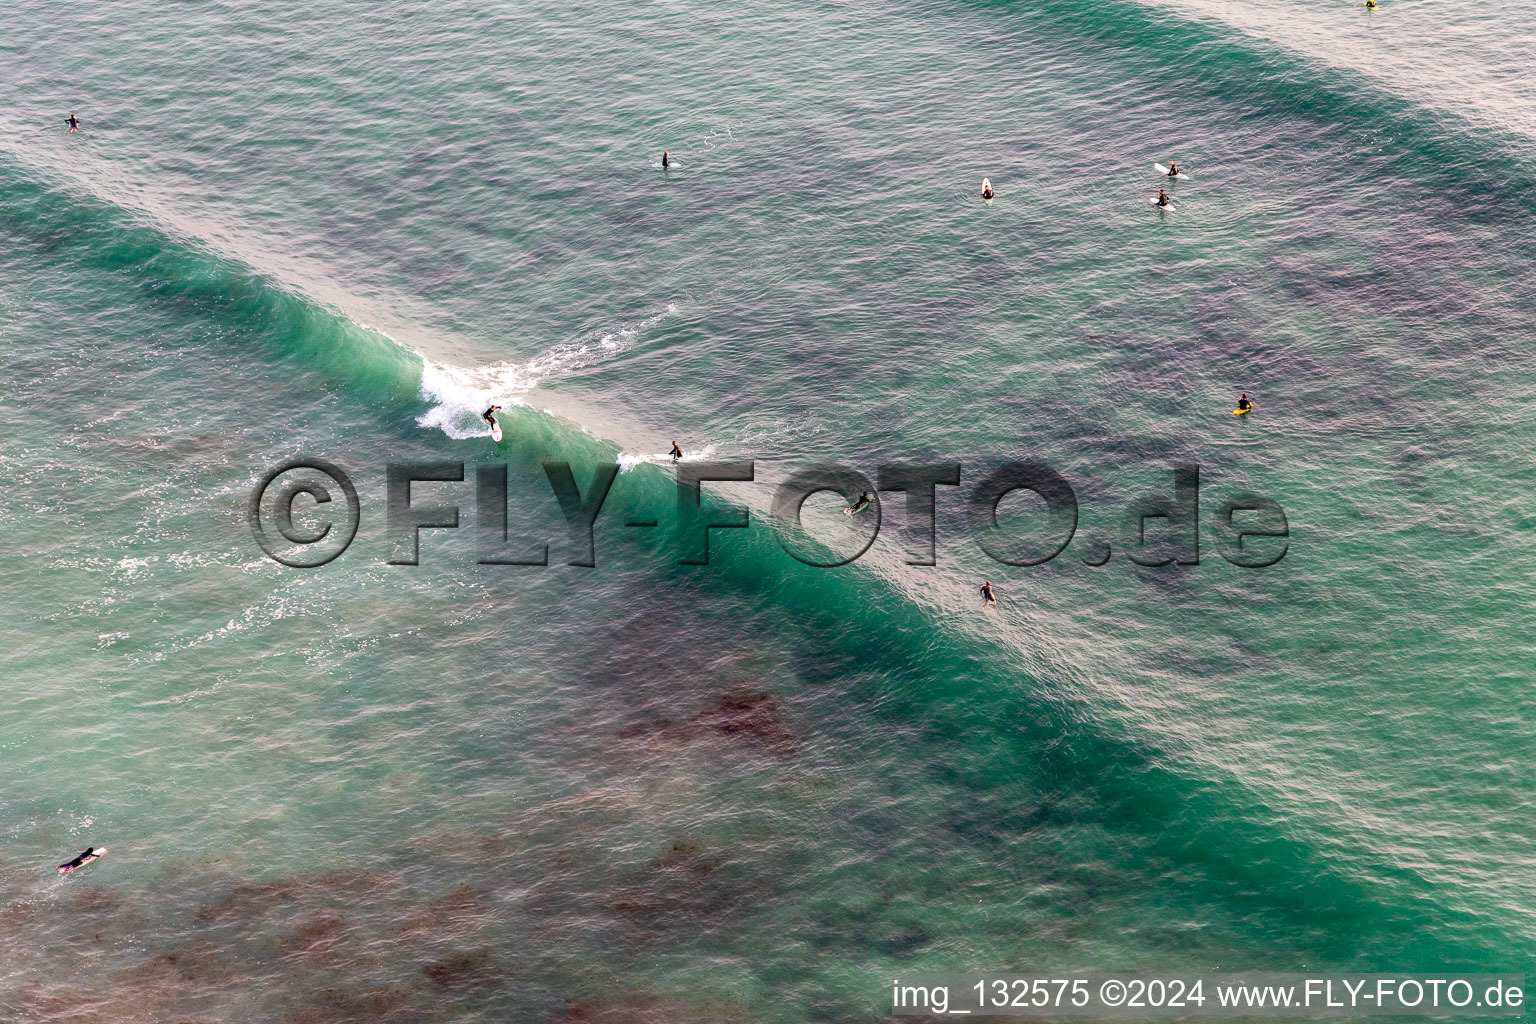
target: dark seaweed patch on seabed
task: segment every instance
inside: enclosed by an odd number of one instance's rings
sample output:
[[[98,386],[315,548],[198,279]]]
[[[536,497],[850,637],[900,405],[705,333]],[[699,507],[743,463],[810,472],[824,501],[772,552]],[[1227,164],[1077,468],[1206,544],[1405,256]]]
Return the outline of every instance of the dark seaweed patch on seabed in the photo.
[[[410,991],[396,987],[380,987],[364,990],[348,990],[336,988],[326,988],[305,996],[303,1004],[284,1015],[282,1024],[365,1024],[411,1020],[436,1019],[436,1015],[426,1017],[416,1008]]]
[[[282,1019],[289,1023],[438,1019],[444,993],[496,988],[507,972],[472,941],[483,920],[478,896],[465,886],[422,900],[387,879],[381,891],[377,876],[361,888],[345,886],[345,872],[327,872],[262,882],[236,881],[218,901],[191,916],[183,943],[151,949],[145,958],[87,986],[88,967],[69,976],[14,986],[0,996],[0,1005],[18,1010],[22,1019],[41,1021],[100,1022],[187,1020],[198,1016],[222,1020],[232,999],[271,996],[290,1007]],[[379,957],[421,964],[416,986],[348,988],[337,977],[360,978]],[[396,915],[359,920],[346,913],[346,904],[366,889],[372,906],[383,896],[408,899]],[[123,948],[120,934],[70,935],[101,949]]]
[[[399,881],[378,872],[330,870],[313,875],[294,875],[263,882],[235,882],[218,901],[204,906],[197,911],[196,917],[199,922],[210,923],[224,920],[256,917],[290,905],[307,896],[335,896],[363,892],[375,895],[380,889],[389,890],[397,887]]]
[[[778,874],[759,859],[749,864],[733,858],[725,850],[701,847],[683,838],[670,843],[653,861],[631,873],[628,879],[610,887],[596,899],[599,906],[624,924],[633,940],[652,943],[680,933],[695,938],[701,929],[712,929],[729,921],[740,928],[742,919],[762,910],[780,890]]]
[[[666,745],[685,744],[717,738],[779,753],[791,753],[795,744],[794,736],[783,726],[780,698],[771,693],[751,688],[735,688],[714,698],[703,708],[684,720],[665,718],[635,723],[621,728],[615,733],[617,739],[641,741],[648,745]]]

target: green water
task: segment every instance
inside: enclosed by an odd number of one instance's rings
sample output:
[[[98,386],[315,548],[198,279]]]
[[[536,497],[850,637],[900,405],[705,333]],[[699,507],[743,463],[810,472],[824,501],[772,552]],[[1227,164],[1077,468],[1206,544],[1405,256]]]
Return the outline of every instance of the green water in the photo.
[[[11,711],[0,720],[0,1009],[11,1020],[867,1020],[882,1015],[893,970],[1525,970],[1536,946],[1529,669],[1531,528],[1533,143],[1520,50],[1536,11],[1517,6],[1497,30],[1466,4],[1352,7],[1020,4],[546,5],[74,6],[26,0],[0,34],[0,477],[7,481],[0,615]],[[884,493],[879,541],[850,567],[809,569],[783,553],[768,512],[775,485],[798,467],[960,461],[965,485],[940,489],[936,567],[905,565],[900,495]],[[272,466],[298,457],[329,459],[355,479],[364,511],[356,543],[329,566],[291,570],[264,557],[245,518],[250,490]],[[1049,463],[1075,487],[1081,520],[1067,552],[1033,570],[997,565],[966,535],[965,499],[988,470],[1025,457]],[[752,512],[752,528],[713,534],[709,567],[677,565],[670,441],[696,457],[756,460],[757,482],[710,492]],[[1201,466],[1201,564],[1144,569],[1127,560],[1121,514],[1182,462]],[[462,529],[423,534],[420,566],[389,565],[385,465],[463,461],[466,482],[418,487],[462,506]],[[1286,509],[1289,553],[1273,568],[1242,570],[1220,558],[1213,520],[1224,496],[1261,491]],[[616,457],[625,467],[595,528],[596,568],[575,568],[540,462],[571,461],[579,484]],[[474,467],[508,465],[513,547],[550,545],[548,567],[481,565],[475,534]],[[807,505],[812,532],[838,546],[857,532],[827,493]],[[111,855],[61,882],[50,867],[92,843]],[[499,447],[476,420],[491,401],[507,406]],[[1029,529],[1029,503],[1010,498],[1004,527]],[[1150,170],[1172,156],[1191,176],[1169,185]],[[1001,607],[979,610],[979,580],[992,579]]]

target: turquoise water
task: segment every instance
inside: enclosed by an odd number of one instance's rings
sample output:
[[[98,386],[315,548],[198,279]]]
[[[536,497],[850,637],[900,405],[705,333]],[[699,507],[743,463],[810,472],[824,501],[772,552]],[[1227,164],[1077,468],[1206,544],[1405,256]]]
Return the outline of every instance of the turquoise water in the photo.
[[[1527,57],[1536,8],[1386,0],[1374,14],[1343,4],[798,3],[739,10],[701,3],[468,5],[26,3],[8,8],[0,41],[0,473],[8,714],[0,719],[0,1007],[15,1020],[867,1020],[882,1015],[892,970],[1526,970],[1536,949],[1533,813],[1531,398],[1536,141]],[[861,468],[924,458],[962,461],[967,487],[941,493],[937,567],[905,566],[894,493],[875,549],[851,567],[813,570],[784,555],[766,521],[775,482],[818,460]],[[464,529],[423,536],[420,566],[388,565],[383,466],[432,459],[509,465],[515,541],[552,544],[549,568],[478,565],[472,484],[426,486],[464,506]],[[248,495],[267,469],[293,457],[325,457],[353,474],[364,505],[358,541],[323,569],[290,570],[263,557],[245,520]],[[1017,457],[1043,459],[1073,481],[1082,507],[1077,540],[1048,566],[1014,570],[987,560],[962,528],[965,494],[987,469]],[[710,567],[677,566],[669,532],[625,528],[631,508],[671,520],[670,440],[697,456],[756,459],[759,483],[716,491],[753,510],[754,529],[714,535]],[[1201,565],[1141,569],[1119,547],[1120,512],[1182,461],[1202,466]],[[1220,559],[1209,523],[1222,496],[1249,489],[1280,500],[1291,524],[1290,553],[1274,568],[1244,571]],[[597,568],[573,568],[539,463],[572,461],[578,482],[615,457],[626,467],[596,528]],[[812,530],[846,544],[852,529],[827,494],[810,503]],[[1147,205],[1170,156],[1187,169],[1169,214]],[[111,855],[62,882],[50,867],[92,843]],[[508,406],[499,447],[475,419],[491,400]],[[979,579],[995,582],[1000,609],[978,611]],[[1102,538],[1118,546],[1104,568],[1084,565]],[[1259,403],[1249,418],[1227,413],[1240,390]]]

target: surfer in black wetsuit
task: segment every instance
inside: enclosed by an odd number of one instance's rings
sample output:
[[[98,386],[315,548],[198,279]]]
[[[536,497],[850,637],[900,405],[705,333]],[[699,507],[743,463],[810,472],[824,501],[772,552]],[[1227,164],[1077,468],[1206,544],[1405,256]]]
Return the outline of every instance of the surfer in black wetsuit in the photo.
[[[1253,407],[1253,405],[1244,392],[1241,396],[1237,404],[1237,410],[1245,412]]]
[[[1169,205],[1170,200],[1165,191],[1160,188],[1156,204],[1161,207],[1165,207]]]
[[[72,114],[66,119],[66,123],[70,126],[70,133],[76,133],[79,129],[79,120]]]
[[[482,419],[490,426],[494,429],[497,424],[492,413],[502,411],[502,407],[498,405],[491,405],[482,415]]]
[[[58,873],[62,874],[90,863],[103,856],[109,851],[105,848],[99,848],[91,847],[70,861],[57,866]]]
[[[681,460],[683,453],[678,444],[674,441],[671,445],[670,455],[673,462],[675,463]]]
[[[1166,176],[1169,178],[1174,178],[1178,176],[1179,172],[1176,163],[1170,161],[1169,170]]]
[[[663,169],[668,169],[670,164],[669,155],[668,151],[664,151],[661,165]]]
[[[994,192],[988,179],[983,179],[982,198],[985,200],[990,200],[994,198]]]
[[[861,492],[861,493],[854,505],[844,508],[844,515],[852,515],[858,513],[871,504],[871,495],[867,492]]]
[[[984,606],[996,606],[997,602],[992,589],[991,581],[984,581],[979,590],[984,602]]]

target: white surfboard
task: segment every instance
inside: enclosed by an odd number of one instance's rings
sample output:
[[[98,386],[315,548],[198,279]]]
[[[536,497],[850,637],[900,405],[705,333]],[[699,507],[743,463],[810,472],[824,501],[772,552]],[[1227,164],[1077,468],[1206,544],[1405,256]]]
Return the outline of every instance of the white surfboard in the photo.
[[[494,420],[494,415],[491,427],[491,436],[494,441],[499,443],[503,440],[503,436],[500,424]]]
[[[84,862],[76,864],[74,860],[57,866],[58,875],[63,876],[74,870],[94,862],[104,856],[110,851],[104,847],[92,847],[75,859]]]
[[[1157,206],[1161,209],[1167,211],[1174,211],[1175,207],[1170,203],[1159,206],[1157,198],[1158,197],[1152,197],[1148,200],[1155,206]]]
[[[1154,167],[1159,173],[1165,177],[1169,177],[1169,167],[1165,166],[1160,163],[1154,163]],[[1181,171],[1171,176],[1175,178],[1184,179],[1188,177],[1184,172]]]

